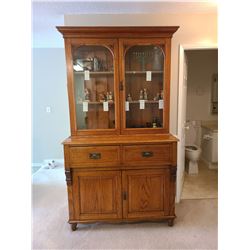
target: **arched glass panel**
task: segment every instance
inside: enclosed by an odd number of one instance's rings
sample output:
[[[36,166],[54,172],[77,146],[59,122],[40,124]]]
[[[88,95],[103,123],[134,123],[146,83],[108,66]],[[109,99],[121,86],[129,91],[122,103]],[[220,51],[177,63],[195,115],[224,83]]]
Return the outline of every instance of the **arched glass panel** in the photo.
[[[126,128],[163,128],[163,109],[164,105],[163,101],[164,97],[163,95],[164,91],[163,87],[164,85],[164,54],[162,49],[160,46],[148,45],[136,45],[138,46],[133,46],[127,49],[125,53],[125,91],[126,101],[125,105],[126,115]]]
[[[76,115],[77,130],[88,129],[108,129],[115,128],[115,114],[114,91],[114,59],[112,51],[108,48],[104,46],[88,45],[84,45],[76,47],[72,47],[72,51],[74,79],[73,78],[74,84]]]

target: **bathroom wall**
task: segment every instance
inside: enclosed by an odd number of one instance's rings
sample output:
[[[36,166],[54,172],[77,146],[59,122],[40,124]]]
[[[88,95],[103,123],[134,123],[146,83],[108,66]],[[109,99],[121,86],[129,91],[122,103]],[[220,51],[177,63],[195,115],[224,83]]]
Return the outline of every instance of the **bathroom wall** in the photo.
[[[188,64],[188,71],[187,94],[187,106],[186,119],[190,120],[213,121],[218,119],[218,114],[211,114],[211,104],[212,82],[212,77],[214,73],[218,73],[218,50],[214,49],[215,50],[194,50],[186,52]]]

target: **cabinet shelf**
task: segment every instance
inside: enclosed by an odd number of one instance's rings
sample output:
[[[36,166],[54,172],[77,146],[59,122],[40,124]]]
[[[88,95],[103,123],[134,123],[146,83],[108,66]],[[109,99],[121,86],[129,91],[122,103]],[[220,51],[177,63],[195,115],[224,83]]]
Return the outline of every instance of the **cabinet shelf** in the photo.
[[[151,104],[157,104],[160,102],[158,100],[154,101],[156,100],[145,100],[145,104],[148,104],[146,103]],[[137,100],[139,101],[129,101],[129,104],[137,104],[141,101]]]
[[[128,75],[135,74],[146,74],[147,71],[126,71],[125,74],[130,74]],[[151,71],[152,74],[163,74],[163,71]]]
[[[98,75],[112,75],[115,73],[112,71],[90,71],[89,74],[93,76]],[[84,75],[85,74],[84,71],[74,71],[74,74],[80,75]]]
[[[89,101],[88,104],[91,105],[103,105],[103,102],[91,101]],[[114,105],[114,101],[110,102],[109,101],[109,105]],[[77,102],[78,105],[82,105],[83,102]]]

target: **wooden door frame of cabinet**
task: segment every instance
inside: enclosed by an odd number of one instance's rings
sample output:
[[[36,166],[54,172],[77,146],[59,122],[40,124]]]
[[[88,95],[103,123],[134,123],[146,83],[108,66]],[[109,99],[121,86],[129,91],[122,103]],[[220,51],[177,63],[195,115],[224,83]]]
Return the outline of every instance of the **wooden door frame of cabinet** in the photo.
[[[120,81],[122,85],[122,91],[120,91],[120,100],[124,100],[121,104],[121,134],[152,134],[165,133],[169,133],[169,122],[170,100],[170,77],[171,69],[170,71],[171,59],[171,38],[157,38],[152,38],[123,38],[119,39],[119,75]],[[126,121],[125,102],[126,98],[125,93],[125,63],[125,46],[140,45],[153,45],[151,44],[158,45],[164,45],[164,55],[165,59],[164,68],[164,96],[166,101],[164,101],[164,109],[163,124],[163,128],[142,128],[138,129],[134,128],[126,128]],[[168,56],[168,61],[167,59]]]
[[[65,38],[66,65],[67,67],[67,84],[69,105],[70,117],[70,122],[71,134],[72,136],[91,135],[105,135],[120,134],[120,115],[119,108],[120,110],[119,103],[120,103],[119,98],[119,87],[117,83],[119,82],[118,57],[119,50],[118,43],[117,39],[95,38],[84,39],[80,38]],[[113,55],[114,61],[114,91],[115,101],[115,129],[99,129],[79,130],[77,129],[76,114],[75,96],[74,85],[73,71],[72,62],[73,61],[72,56],[72,45],[94,45],[103,46],[111,50]]]

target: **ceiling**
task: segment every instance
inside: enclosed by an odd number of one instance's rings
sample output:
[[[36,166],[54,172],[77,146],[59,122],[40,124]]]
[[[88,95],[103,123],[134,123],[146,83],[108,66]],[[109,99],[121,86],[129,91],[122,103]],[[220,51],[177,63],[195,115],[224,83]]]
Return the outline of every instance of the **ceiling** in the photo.
[[[64,15],[85,14],[129,14],[137,13],[144,14],[149,13],[153,14],[160,13],[213,13],[217,11],[217,5],[215,0],[205,1],[176,1],[172,0],[165,1],[161,0],[155,1],[135,1],[131,0],[123,1],[118,1],[91,0],[85,1],[81,0],[67,1],[52,0],[48,1],[44,1],[32,0],[32,37],[33,39],[32,44],[34,48],[63,47],[63,40],[60,33],[56,31],[55,26],[60,26],[64,25]]]

